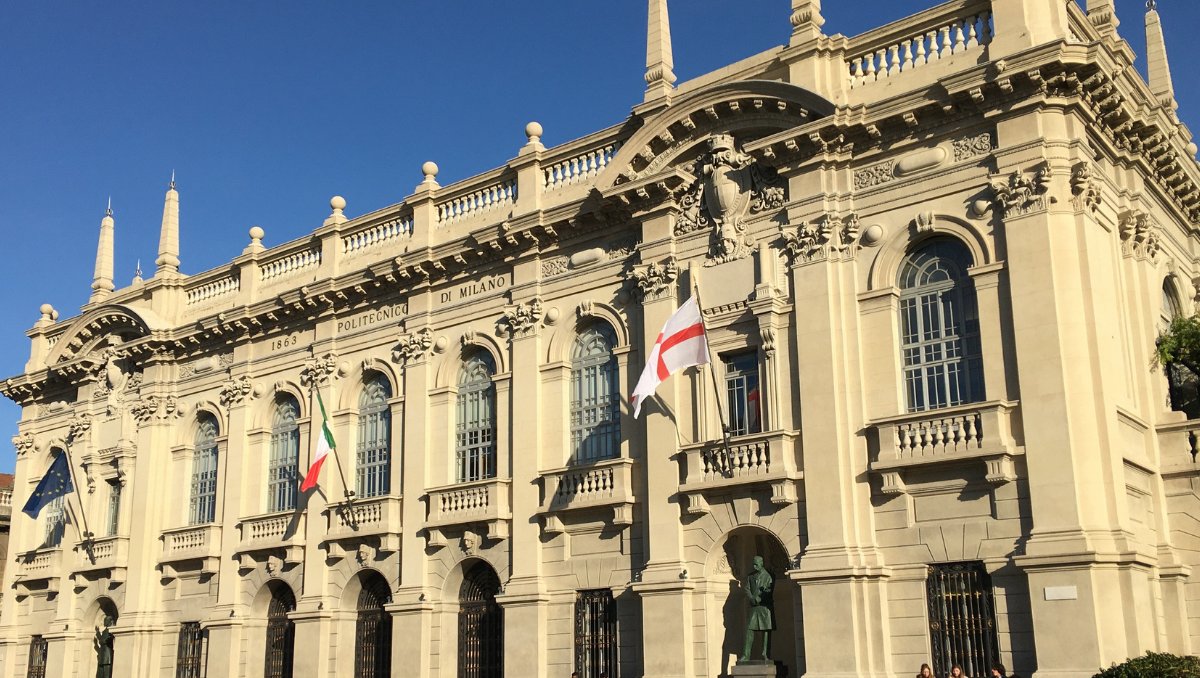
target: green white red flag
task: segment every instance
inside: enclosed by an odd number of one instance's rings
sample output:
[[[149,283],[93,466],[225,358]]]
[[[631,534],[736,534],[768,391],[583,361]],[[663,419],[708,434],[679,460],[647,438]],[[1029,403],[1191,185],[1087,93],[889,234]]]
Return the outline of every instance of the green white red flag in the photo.
[[[302,483],[300,488],[302,492],[310,490],[316,486],[321,467],[329,453],[335,450],[336,446],[329,424],[327,415],[319,391],[317,396],[322,418],[321,429],[317,444],[317,451]]]

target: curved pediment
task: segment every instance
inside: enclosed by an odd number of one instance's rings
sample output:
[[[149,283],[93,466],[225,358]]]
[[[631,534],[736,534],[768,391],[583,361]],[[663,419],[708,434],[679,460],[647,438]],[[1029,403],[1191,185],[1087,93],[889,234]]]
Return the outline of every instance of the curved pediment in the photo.
[[[665,168],[693,162],[702,151],[702,143],[717,134],[732,136],[742,144],[831,115],[835,105],[816,94],[796,86],[776,81],[750,80],[712,86],[680,98],[651,118],[625,142],[595,185],[600,191],[655,175]]]
[[[106,305],[91,310],[75,319],[58,338],[47,357],[46,364],[52,366],[71,361],[78,357],[91,354],[109,346],[114,346],[147,336],[156,331],[166,329],[167,325],[150,310],[124,305]]]

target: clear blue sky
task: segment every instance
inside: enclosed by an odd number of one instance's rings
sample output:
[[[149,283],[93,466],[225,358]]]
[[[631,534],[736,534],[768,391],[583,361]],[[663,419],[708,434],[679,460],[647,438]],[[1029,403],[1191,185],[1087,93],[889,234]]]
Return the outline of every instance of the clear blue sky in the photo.
[[[522,129],[530,119],[543,123],[547,147],[620,122],[642,97],[646,1],[642,0],[443,0],[432,2],[333,1],[93,2],[6,2],[0,29],[0,216],[9,282],[0,288],[0,378],[19,374],[28,358],[26,331],[38,319],[38,305],[49,301],[65,319],[76,314],[89,295],[98,226],[109,195],[115,212],[117,285],[128,285],[138,258],[149,277],[154,267],[164,190],[173,169],[181,192],[182,268],[188,274],[210,269],[241,253],[251,224],[264,226],[267,246],[293,239],[321,225],[332,194],[344,195],[350,217],[398,202],[419,182],[422,161],[437,161],[443,185],[505,163],[525,141]],[[676,70],[681,81],[787,41],[789,0],[674,0],[671,4]],[[1200,96],[1188,68],[1200,62],[1193,29],[1200,21],[1198,0],[1160,0],[1183,118],[1200,134]],[[937,4],[935,0],[825,0],[826,32],[853,35]],[[18,407],[0,398],[0,471],[12,470]],[[1117,0],[1122,33],[1141,54],[1143,0]]]

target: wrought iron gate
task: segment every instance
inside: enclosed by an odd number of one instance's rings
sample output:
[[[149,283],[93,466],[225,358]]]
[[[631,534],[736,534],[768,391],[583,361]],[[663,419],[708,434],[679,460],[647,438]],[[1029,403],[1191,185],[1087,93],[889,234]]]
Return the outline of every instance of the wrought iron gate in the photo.
[[[930,633],[934,675],[947,675],[954,664],[960,665],[967,676],[987,676],[991,665],[998,660],[998,646],[990,577],[979,562],[933,565],[929,567],[927,585]]]
[[[581,678],[619,678],[617,622],[617,612],[614,598],[610,589],[578,591],[575,607],[575,668]]]
[[[460,592],[458,667],[459,678],[503,678],[503,611],[494,599],[500,588],[499,580],[494,570],[486,563],[478,562],[466,573]]]
[[[355,657],[355,678],[390,678],[391,641],[391,616],[385,611],[383,606],[391,601],[389,587],[384,579],[376,573],[363,581],[363,587],[359,595],[356,628]]]
[[[292,678],[294,641],[294,622],[286,616],[295,609],[295,597],[290,588],[280,583],[272,592],[272,597],[269,605],[266,638],[265,666],[264,673],[265,678]]]
[[[48,655],[48,641],[40,635],[36,635],[31,638],[30,643],[27,673],[26,674],[27,678],[46,678],[46,666]]]
[[[177,665],[176,678],[204,678],[205,674],[204,659],[204,649],[206,634],[202,629],[199,622],[185,622],[180,626],[177,654]]]

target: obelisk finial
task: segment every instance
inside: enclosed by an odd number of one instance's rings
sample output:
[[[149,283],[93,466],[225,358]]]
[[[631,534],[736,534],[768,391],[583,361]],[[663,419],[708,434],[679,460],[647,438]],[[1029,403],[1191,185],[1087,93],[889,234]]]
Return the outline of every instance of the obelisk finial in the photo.
[[[1148,0],[1146,4],[1147,8],[1145,20],[1148,85],[1158,101],[1173,112],[1179,108],[1175,96],[1163,31],[1155,0]]]
[[[98,302],[110,295],[114,289],[113,279],[114,259],[114,222],[110,197],[109,199],[106,213],[102,220],[100,230],[92,286],[92,293],[89,299],[89,303]]]
[[[161,225],[158,256],[155,262],[157,266],[155,277],[170,277],[178,274],[179,264],[179,196],[176,188],[174,171],[172,171],[170,184],[165,196],[164,207]]]
[[[647,86],[644,100],[649,101],[663,97],[670,97],[676,77],[673,71],[673,60],[667,0],[649,0],[648,8],[647,38],[645,79]]]

